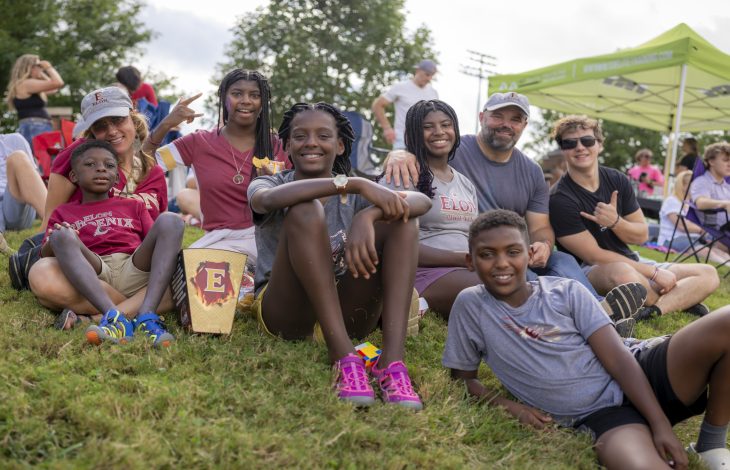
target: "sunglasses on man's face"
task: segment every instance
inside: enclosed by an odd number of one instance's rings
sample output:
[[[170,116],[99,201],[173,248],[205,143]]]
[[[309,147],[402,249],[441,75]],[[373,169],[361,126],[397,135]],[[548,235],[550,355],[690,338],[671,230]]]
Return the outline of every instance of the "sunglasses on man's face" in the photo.
[[[100,119],[93,123],[91,127],[91,130],[94,134],[102,132],[107,131],[110,125],[110,124],[117,128],[124,123],[127,118],[126,116],[114,116]]]
[[[577,139],[562,139],[559,141],[559,145],[562,150],[576,149],[579,140],[583,147],[588,148],[594,146],[598,140],[592,136],[584,136]]]

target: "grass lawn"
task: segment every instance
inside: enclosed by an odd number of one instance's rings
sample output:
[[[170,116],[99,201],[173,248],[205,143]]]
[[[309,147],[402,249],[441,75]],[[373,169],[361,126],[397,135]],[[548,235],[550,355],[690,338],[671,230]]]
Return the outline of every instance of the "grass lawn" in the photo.
[[[6,258],[0,257],[0,450],[0,468],[23,468],[37,465],[53,468],[260,468],[264,467],[401,468],[426,467],[451,468],[595,468],[597,464],[588,438],[563,430],[540,432],[523,427],[501,411],[466,401],[463,387],[452,382],[439,364],[447,325],[430,313],[421,321],[421,335],[407,339],[407,365],[426,406],[420,414],[380,404],[361,412],[337,401],[330,388],[331,380],[325,348],[309,342],[288,343],[259,335],[254,320],[238,317],[230,337],[191,335],[181,330],[172,314],[167,323],[178,342],[171,348],[157,351],[141,340],[126,346],[87,346],[82,331],[60,332],[51,328],[54,315],[39,305],[29,291],[17,292],[9,286]],[[637,337],[647,337],[674,331],[693,319],[687,314],[672,314],[638,326]],[[726,280],[706,303],[713,309],[730,303],[730,284]],[[696,438],[699,418],[677,427],[677,434],[685,444]],[[5,234],[11,246],[17,247],[29,231]],[[203,233],[189,227],[185,240],[186,246]],[[481,373],[486,382],[496,383],[492,374],[483,365]],[[660,253],[644,250],[643,255],[660,259]],[[379,331],[367,339],[381,345]]]

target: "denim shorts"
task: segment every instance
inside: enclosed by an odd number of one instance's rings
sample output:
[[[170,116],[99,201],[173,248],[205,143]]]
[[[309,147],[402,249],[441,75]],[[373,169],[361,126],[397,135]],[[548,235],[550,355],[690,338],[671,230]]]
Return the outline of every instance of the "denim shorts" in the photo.
[[[49,119],[39,118],[26,118],[20,120],[18,131],[28,142],[32,149],[32,141],[33,137],[45,132],[49,132],[53,130],[52,124]]]
[[[29,228],[32,224],[36,216],[36,212],[34,208],[28,204],[22,203],[15,199],[10,192],[8,186],[0,197],[0,204],[2,208],[0,215],[0,233],[10,230],[21,230]]]

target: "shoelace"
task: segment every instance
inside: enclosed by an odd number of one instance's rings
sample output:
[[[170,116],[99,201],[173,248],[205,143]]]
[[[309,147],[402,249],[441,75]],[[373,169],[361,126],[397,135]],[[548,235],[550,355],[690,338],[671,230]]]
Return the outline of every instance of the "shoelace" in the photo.
[[[358,367],[357,361],[347,361],[343,360],[337,362],[338,373],[336,385],[337,389],[350,389],[359,391],[363,391],[369,389],[369,379],[365,369],[363,366]]]
[[[123,338],[126,334],[126,327],[123,323],[118,321],[119,315],[120,317],[120,312],[116,312],[112,317],[108,315],[105,319],[107,322],[107,324],[100,327],[110,336],[119,339]]]
[[[396,370],[385,370],[380,379],[381,387],[387,390],[391,394],[396,393],[405,396],[417,396],[412,386],[409,375],[407,374],[406,370],[403,370],[399,367],[392,367]]]

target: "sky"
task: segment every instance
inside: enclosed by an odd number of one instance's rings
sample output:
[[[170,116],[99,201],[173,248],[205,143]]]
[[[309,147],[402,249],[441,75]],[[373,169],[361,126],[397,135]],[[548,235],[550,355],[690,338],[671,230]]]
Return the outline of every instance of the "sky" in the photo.
[[[518,73],[577,58],[609,53],[641,44],[683,22],[721,50],[730,55],[730,10],[724,0],[614,0],[610,2],[590,0],[532,0],[496,2],[492,0],[406,0],[407,28],[411,31],[423,24],[431,30],[440,70],[433,83],[441,99],[452,105],[457,113],[462,133],[475,133],[477,107],[486,101],[486,83],[482,83],[482,92],[478,97],[478,79],[461,73],[464,66],[472,65],[468,49],[495,57],[494,73]],[[239,18],[269,3],[265,0],[228,1],[224,0],[149,0],[141,19],[158,34],[146,47],[139,64],[142,70],[151,68],[175,77],[176,87],[190,94],[202,92],[207,96],[215,93],[215,86],[210,83],[216,64],[223,61],[225,46],[232,38],[231,29]],[[202,112],[205,96],[195,103]]]

